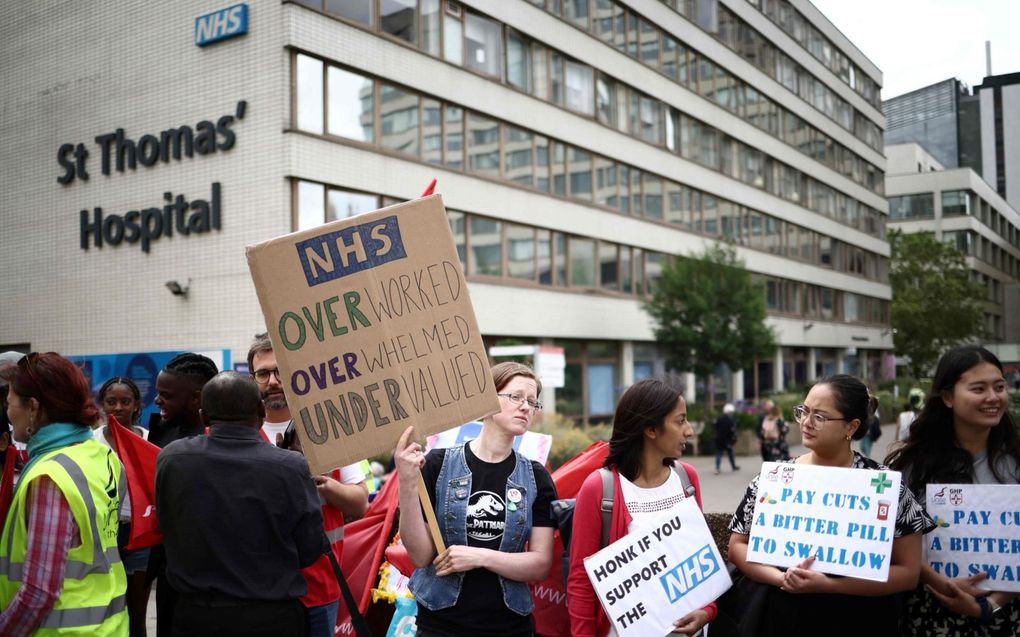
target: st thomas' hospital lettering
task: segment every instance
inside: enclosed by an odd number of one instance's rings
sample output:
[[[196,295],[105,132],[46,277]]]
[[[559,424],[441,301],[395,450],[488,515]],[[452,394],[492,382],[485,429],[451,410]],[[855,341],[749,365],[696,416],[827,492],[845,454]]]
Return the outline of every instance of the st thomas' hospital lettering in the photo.
[[[123,242],[132,244],[139,243],[143,252],[150,252],[152,242],[162,237],[172,237],[175,230],[179,235],[201,234],[221,229],[222,209],[222,185],[218,182],[212,182],[208,199],[193,199],[168,191],[163,193],[163,206],[129,211],[123,214],[105,214],[102,207],[80,210],[80,246],[86,251],[93,244],[100,249],[105,244],[116,246]],[[231,126],[245,117],[246,101],[237,102],[234,113],[221,116],[214,122],[203,119],[193,127],[187,125],[166,129],[157,134],[144,134],[136,141],[126,136],[122,128],[95,137],[102,175],[110,176],[113,170],[121,173],[141,167],[150,168],[158,164],[228,151],[236,144],[236,135]],[[71,185],[75,179],[86,181],[90,178],[87,163],[90,153],[85,143],[65,143],[58,148],[57,160],[64,172],[56,179],[61,185]]]

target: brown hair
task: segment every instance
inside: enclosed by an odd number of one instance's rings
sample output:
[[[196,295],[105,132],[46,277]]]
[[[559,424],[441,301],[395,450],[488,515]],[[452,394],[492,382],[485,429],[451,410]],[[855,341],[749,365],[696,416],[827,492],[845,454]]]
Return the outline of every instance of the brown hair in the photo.
[[[535,381],[537,385],[537,389],[536,396],[541,394],[542,386],[541,381],[532,369],[526,365],[515,362],[504,362],[493,366],[491,370],[496,391],[500,391],[515,377],[519,376],[531,379]]]
[[[262,333],[256,334],[247,354],[247,361],[250,374],[254,375],[253,362],[254,358],[257,353],[269,352],[273,352],[273,346],[267,331]]]
[[[53,352],[28,354],[16,365],[4,369],[4,378],[9,381],[12,389],[23,401],[33,398],[37,400],[49,423],[61,422],[92,426],[99,420],[100,412],[91,395],[89,386],[80,368],[69,360]]]

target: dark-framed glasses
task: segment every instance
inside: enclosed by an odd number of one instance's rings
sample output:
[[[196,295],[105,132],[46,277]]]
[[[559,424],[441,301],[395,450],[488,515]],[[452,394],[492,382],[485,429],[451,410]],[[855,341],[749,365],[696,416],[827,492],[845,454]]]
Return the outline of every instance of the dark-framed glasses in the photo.
[[[497,395],[508,399],[513,405],[520,406],[525,403],[534,411],[539,411],[543,409],[542,403],[538,401],[526,398],[523,394],[517,393],[498,393]]]

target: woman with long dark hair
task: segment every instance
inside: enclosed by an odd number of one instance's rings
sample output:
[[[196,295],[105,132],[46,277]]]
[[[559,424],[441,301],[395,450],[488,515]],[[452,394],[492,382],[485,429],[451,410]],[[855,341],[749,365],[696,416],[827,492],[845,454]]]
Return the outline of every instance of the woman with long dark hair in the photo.
[[[0,375],[9,381],[8,412],[15,440],[28,443],[28,462],[21,473],[0,539],[0,636],[36,635],[37,630],[47,630],[46,634],[111,636],[128,634],[128,619],[125,605],[126,577],[116,546],[119,501],[123,495],[122,468],[114,452],[93,439],[92,428],[100,415],[81,370],[70,361],[55,353],[32,354],[23,357],[16,365],[0,370]]]
[[[769,637],[825,633],[828,637],[866,635],[873,637],[896,637],[898,633],[899,593],[913,589],[917,584],[921,559],[921,535],[935,526],[908,490],[901,484],[888,579],[883,582],[827,575],[811,568],[813,557],[789,569],[747,561],[747,552],[759,482],[757,475],[750,484],[730,524],[729,560],[751,580],[768,586],[760,625],[755,627],[754,634]],[[877,402],[860,380],[845,374],[823,378],[811,388],[803,403],[794,409],[794,417],[799,422],[808,453],[789,461],[796,464],[865,469],[883,469],[881,465],[851,449],[851,441],[861,439],[866,433],[868,420],[874,412]],[[839,617],[852,618],[838,622]]]
[[[694,497],[700,509],[701,498],[697,474],[693,467],[684,463],[674,467],[695,432],[687,419],[687,409],[681,390],[671,383],[653,378],[640,381],[628,388],[617,405],[605,468],[611,472],[614,489],[608,544],[641,529],[689,497]],[[600,470],[587,477],[576,498],[570,548],[570,563],[567,588],[572,637],[604,637],[616,633],[599,603],[583,565],[583,560],[601,549],[603,536],[601,506],[603,482]],[[693,636],[716,616],[716,607],[714,603],[676,619],[674,632]]]
[[[1007,387],[1001,362],[984,347],[964,346],[947,351],[939,361],[929,397],[909,429],[907,441],[890,454],[887,464],[903,473],[904,482],[923,504],[926,500],[926,485],[931,484],[1020,484],[1020,444],[1015,423],[1009,413]],[[920,586],[909,596],[901,623],[902,635],[989,636],[1020,635],[1020,607],[1015,593],[983,591],[976,586],[986,574],[952,579],[936,573],[927,565],[922,565]]]

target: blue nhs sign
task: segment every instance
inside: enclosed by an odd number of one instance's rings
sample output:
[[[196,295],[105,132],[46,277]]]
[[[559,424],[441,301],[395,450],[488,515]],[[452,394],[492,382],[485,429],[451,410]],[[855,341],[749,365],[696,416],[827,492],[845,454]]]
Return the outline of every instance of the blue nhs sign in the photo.
[[[248,7],[247,3],[241,3],[200,16],[195,19],[195,45],[204,46],[226,39],[248,33]]]

